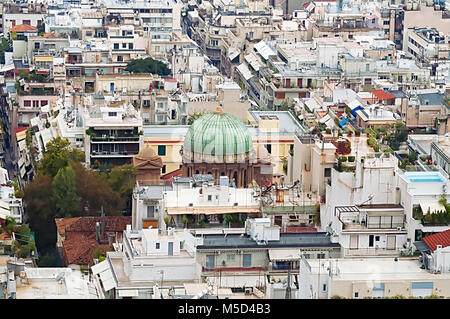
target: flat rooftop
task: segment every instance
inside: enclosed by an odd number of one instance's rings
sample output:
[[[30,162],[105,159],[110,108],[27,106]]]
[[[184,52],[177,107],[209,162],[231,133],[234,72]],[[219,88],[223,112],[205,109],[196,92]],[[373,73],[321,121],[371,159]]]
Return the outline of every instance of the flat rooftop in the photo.
[[[300,124],[289,112],[285,111],[249,111],[249,112],[258,124],[260,120],[264,120],[268,117],[275,118],[276,116],[279,120],[280,126],[280,131],[283,132],[296,133],[296,132],[300,133],[304,133],[305,131],[303,127]]]
[[[79,270],[73,270],[69,268],[25,268],[26,276],[28,280],[27,284],[21,284],[16,286],[16,298],[19,299],[98,299],[97,291],[94,284],[88,281]],[[56,280],[58,276],[64,279],[60,281]]]
[[[324,232],[310,232],[306,233],[280,233],[280,241],[268,241],[268,243],[263,245],[258,244],[247,235],[232,234],[220,235],[212,234],[214,235],[204,234],[203,237],[203,244],[198,246],[197,249],[220,249],[253,248],[261,249],[280,248],[312,247],[320,247],[339,248],[341,247],[339,243],[332,243],[329,236]]]
[[[321,273],[325,274],[327,268],[331,266],[333,273],[333,280],[351,280],[374,281],[412,280],[450,279],[450,273],[436,275],[430,273],[426,270],[420,268],[421,264],[418,258],[398,258],[396,262],[394,257],[377,257],[379,258],[341,259],[330,259],[326,260],[314,259],[308,259],[308,262],[311,267],[311,272],[316,275],[319,270],[319,263],[322,265],[320,271]],[[336,275],[336,269],[340,270]]]

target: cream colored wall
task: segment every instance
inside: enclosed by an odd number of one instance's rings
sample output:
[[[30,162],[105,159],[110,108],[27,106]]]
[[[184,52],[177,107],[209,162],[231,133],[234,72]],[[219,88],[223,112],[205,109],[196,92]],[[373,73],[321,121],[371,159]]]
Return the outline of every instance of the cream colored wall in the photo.
[[[217,268],[224,267],[242,267],[243,265],[242,258],[243,260],[243,254],[251,254],[252,255],[251,260],[251,267],[264,267],[267,262],[267,251],[246,251],[244,250],[242,255],[234,251],[228,251],[222,250],[220,254],[212,252],[206,252],[202,251],[197,253],[197,260],[203,267],[206,261],[206,255],[215,255],[215,265]],[[228,261],[227,256],[228,254],[236,256],[235,257],[234,261]],[[221,263],[225,260],[225,266]]]
[[[401,295],[405,297],[409,297],[412,296],[412,282],[421,281],[433,282],[433,288],[434,286],[433,294],[447,298],[450,298],[450,278],[435,279],[420,279],[396,281],[387,281],[379,280],[385,283],[385,288],[384,297],[392,297],[397,295]],[[336,295],[353,299],[354,292],[359,292],[359,299],[366,297],[372,297],[373,291],[372,286],[372,282],[344,280],[333,280],[331,286],[330,297]]]

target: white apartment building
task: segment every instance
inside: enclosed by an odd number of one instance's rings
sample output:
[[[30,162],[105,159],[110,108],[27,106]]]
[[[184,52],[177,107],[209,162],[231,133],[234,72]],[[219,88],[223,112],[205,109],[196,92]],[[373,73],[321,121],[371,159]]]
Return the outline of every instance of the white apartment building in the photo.
[[[86,164],[96,164],[109,163],[115,165],[120,165],[131,162],[133,156],[139,153],[140,147],[143,143],[142,126],[142,119],[139,112],[135,110],[133,106],[121,100],[107,99],[101,104],[101,100],[95,100],[90,96],[91,100],[88,99],[86,106],[83,113],[84,129],[89,132],[85,136],[85,143],[84,147],[86,156]]]
[[[404,208],[406,216],[406,227],[408,234],[408,238],[413,241],[422,239],[425,235],[444,231],[450,229],[450,225],[443,223],[421,221],[421,216],[425,216],[429,212],[432,214],[443,209],[439,202],[442,196],[446,197],[447,201],[450,201],[450,194],[448,191],[450,188],[450,181],[448,176],[440,167],[437,171],[407,172],[400,170],[395,171],[398,178],[396,190],[400,195],[400,203]],[[417,215],[418,209],[422,214]]]
[[[179,178],[173,180],[173,190],[164,192],[163,195],[163,214],[170,219],[169,224],[179,228],[183,226],[183,217],[196,219],[198,222],[203,217],[207,219],[209,224],[218,226],[222,225],[226,227],[225,215],[229,214],[234,215],[240,220],[249,215],[253,216],[258,215],[260,211],[259,204],[259,199],[252,188],[240,188],[232,187],[227,178],[221,177],[221,181],[220,185],[214,185],[214,180],[212,175],[194,175],[194,178]]]
[[[298,299],[329,299],[337,296],[352,299],[375,298],[391,297],[401,295],[407,298],[412,297],[421,298],[433,295],[442,296],[446,298],[450,298],[450,274],[433,274],[424,269],[420,269],[420,263],[417,258],[398,258],[391,257],[387,258],[334,259],[323,260],[302,258],[300,263],[299,290]]]
[[[107,299],[121,299],[125,297],[133,297],[139,299],[151,299],[155,298],[154,286],[162,287],[180,285],[184,283],[200,283],[201,266],[197,264],[195,257],[195,248],[188,242],[186,244],[183,233],[176,233],[170,229],[167,235],[160,235],[158,229],[150,229],[132,230],[129,224],[123,236],[123,242],[116,245],[116,251],[107,253],[107,259],[91,267],[94,279],[102,288],[103,295]]]

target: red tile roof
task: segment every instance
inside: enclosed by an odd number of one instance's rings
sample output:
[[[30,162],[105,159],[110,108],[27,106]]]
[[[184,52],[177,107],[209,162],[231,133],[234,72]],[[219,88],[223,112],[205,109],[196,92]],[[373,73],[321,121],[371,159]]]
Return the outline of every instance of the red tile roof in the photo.
[[[20,132],[25,131],[28,129],[28,125],[27,127],[20,127],[14,128],[14,131],[16,134]]]
[[[374,90],[371,92],[379,101],[384,100],[396,99],[395,98],[395,96],[391,93],[387,93],[383,90]]]
[[[181,168],[172,172],[161,176],[161,179],[166,180],[171,180],[172,177],[179,177],[183,175],[183,169]]]
[[[450,246],[450,229],[445,231],[430,235],[423,238],[423,240],[433,252],[434,250],[435,252],[437,244],[442,246],[442,248],[449,246]]]
[[[75,264],[82,265],[93,264],[93,252],[99,247],[108,252],[110,249],[109,245],[99,243],[96,239],[96,223],[101,221],[101,217],[76,217],[74,218],[61,218],[55,219],[57,230],[62,239],[62,246],[64,253],[64,260],[66,265]],[[131,224],[132,220],[132,216],[105,216],[105,233],[117,233],[119,236],[126,229],[126,225]]]
[[[56,38],[58,36],[54,33],[44,33],[44,35],[43,36],[47,38],[52,37],[52,38]]]
[[[17,25],[10,28],[9,31],[12,32],[20,32],[33,31],[37,32],[39,30],[36,27],[24,24],[20,24],[22,25]]]

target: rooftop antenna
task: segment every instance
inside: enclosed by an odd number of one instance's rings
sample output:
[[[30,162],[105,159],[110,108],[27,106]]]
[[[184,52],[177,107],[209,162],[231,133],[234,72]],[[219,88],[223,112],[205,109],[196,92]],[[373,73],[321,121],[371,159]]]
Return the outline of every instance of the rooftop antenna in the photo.
[[[103,208],[103,206],[101,206],[101,239],[104,239],[105,223],[105,216]]]

